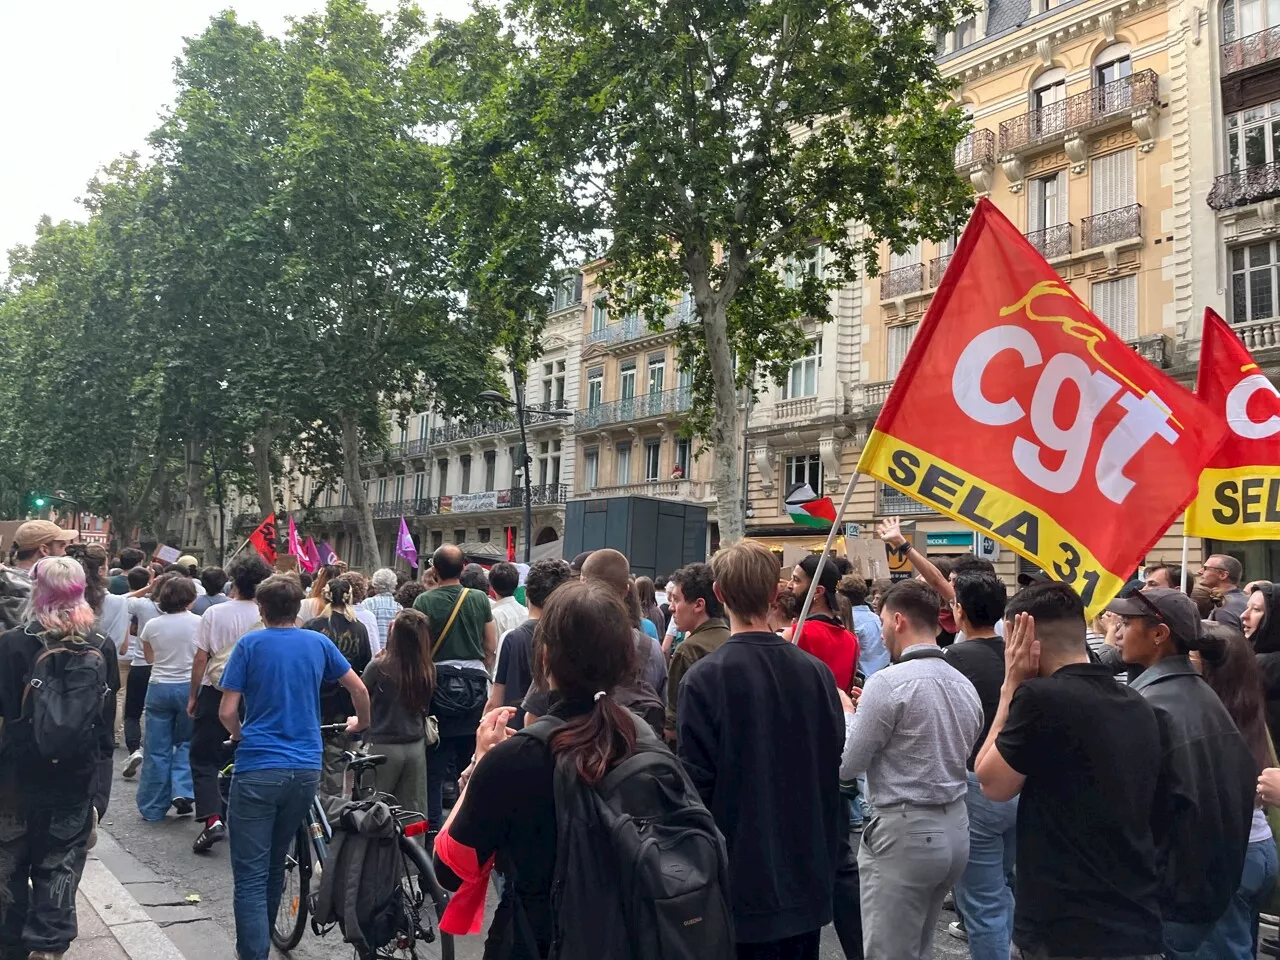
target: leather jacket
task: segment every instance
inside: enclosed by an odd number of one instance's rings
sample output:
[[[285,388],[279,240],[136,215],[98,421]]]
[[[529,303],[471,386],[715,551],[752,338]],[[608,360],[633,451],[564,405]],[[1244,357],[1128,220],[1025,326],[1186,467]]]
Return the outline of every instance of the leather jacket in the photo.
[[[1146,669],[1130,686],[1144,697],[1158,715],[1164,754],[1152,820],[1161,888],[1161,907],[1165,919],[1189,923],[1213,923],[1224,913],[1240,883],[1253,813],[1257,768],[1250,751],[1226,709],[1186,656],[1171,656]]]

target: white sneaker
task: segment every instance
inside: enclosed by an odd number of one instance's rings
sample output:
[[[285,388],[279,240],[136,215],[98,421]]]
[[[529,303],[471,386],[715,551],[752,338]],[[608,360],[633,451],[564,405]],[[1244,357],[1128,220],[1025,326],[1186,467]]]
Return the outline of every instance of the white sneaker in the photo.
[[[140,749],[130,755],[123,767],[122,772],[122,776],[126,778],[131,778],[135,776],[143,761],[143,755]]]
[[[98,839],[97,830],[100,817],[96,807],[91,807],[91,831],[86,844],[86,849],[90,850],[95,847]]]
[[[967,931],[962,923],[958,921],[953,921],[948,924],[948,933],[953,937],[959,940],[968,941],[968,936]]]

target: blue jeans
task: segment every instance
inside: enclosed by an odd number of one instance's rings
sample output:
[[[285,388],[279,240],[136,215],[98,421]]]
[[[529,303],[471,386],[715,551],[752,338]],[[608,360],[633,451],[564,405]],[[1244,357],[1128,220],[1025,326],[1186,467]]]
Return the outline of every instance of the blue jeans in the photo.
[[[162,821],[175,798],[193,798],[194,790],[189,758],[189,743],[194,725],[186,711],[190,688],[188,683],[150,683],[146,694],[144,756],[136,798],[137,806],[143,818],[149,821]]]
[[[1195,960],[1201,947],[1213,929],[1215,924],[1182,922],[1166,919],[1162,921],[1165,960]]]
[[[228,807],[229,847],[233,874],[237,951],[239,960],[267,960],[270,948],[269,930],[278,908],[283,886],[285,858],[290,845],[316,794],[321,771],[312,769],[267,769],[233,773]]]
[[[1259,912],[1263,899],[1275,881],[1279,869],[1275,839],[1269,838],[1248,844],[1241,882],[1226,912],[1214,925],[1209,935],[1195,954],[1195,960],[1252,960],[1256,956]]]
[[[1008,960],[1013,926],[1014,896],[1008,884],[1008,876],[1013,870],[1015,859],[1018,798],[999,803],[983,796],[976,774],[969,772],[966,800],[969,822],[970,854],[964,873],[954,888],[957,910],[964,922],[972,960]]]

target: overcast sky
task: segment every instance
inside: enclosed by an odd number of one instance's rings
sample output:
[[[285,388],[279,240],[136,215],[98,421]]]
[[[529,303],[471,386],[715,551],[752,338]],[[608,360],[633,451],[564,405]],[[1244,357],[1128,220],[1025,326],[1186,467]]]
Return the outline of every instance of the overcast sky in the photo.
[[[31,239],[37,219],[47,213],[56,220],[82,217],[82,208],[75,202],[96,170],[119,153],[142,149],[163,108],[173,100],[173,61],[181,53],[183,38],[199,33],[212,15],[231,6],[243,21],[257,21],[268,33],[283,33],[287,17],[304,15],[322,6],[323,0],[0,0],[0,88],[4,93],[4,107],[0,117],[0,252]],[[429,20],[440,14],[455,18],[465,17],[470,0],[417,0]],[[393,0],[369,0],[371,8],[385,10],[394,6]],[[0,256],[0,276],[7,266],[7,257]]]

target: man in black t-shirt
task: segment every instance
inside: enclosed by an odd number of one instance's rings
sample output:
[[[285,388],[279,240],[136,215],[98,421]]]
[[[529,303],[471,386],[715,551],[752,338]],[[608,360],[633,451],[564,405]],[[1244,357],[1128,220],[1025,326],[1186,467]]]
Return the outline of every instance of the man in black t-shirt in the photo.
[[[499,655],[495,677],[486,711],[502,706],[518,708],[509,724],[515,729],[523,728],[525,716],[521,705],[532,684],[534,673],[532,642],[536,624],[542,615],[542,608],[555,588],[573,578],[569,563],[560,558],[547,558],[531,564],[525,582],[529,619],[506,635]]]
[[[973,765],[995,718],[1004,679],[1004,641],[997,633],[995,624],[1003,618],[1007,595],[1004,583],[991,572],[969,571],[954,575],[951,583],[954,593],[950,605],[961,639],[945,649],[945,659],[973,684],[983,708],[983,729],[968,759],[968,784],[966,800],[969,822],[970,851],[967,866],[955,889],[956,906],[967,931],[971,960],[1008,960],[1013,929],[1014,896],[1007,879],[1013,869],[1016,844],[1017,798],[997,802],[983,796]]]
[[[974,766],[986,798],[1003,801],[1020,794],[1017,830],[1017,891],[1013,938],[1017,956],[1031,960],[1049,957],[1096,957],[1159,958],[1163,945],[1154,844],[1151,822],[1163,750],[1155,713],[1139,694],[1116,682],[1106,668],[1089,663],[1082,601],[1071,588],[1057,582],[1029,586],[1011,600],[1006,611],[1006,674],[995,719]]]

